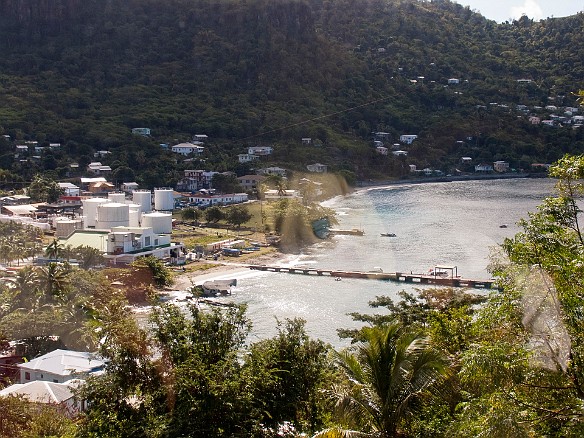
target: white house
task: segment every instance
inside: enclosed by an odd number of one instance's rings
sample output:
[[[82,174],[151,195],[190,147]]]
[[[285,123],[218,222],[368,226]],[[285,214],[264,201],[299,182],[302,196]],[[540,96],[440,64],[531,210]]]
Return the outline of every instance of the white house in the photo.
[[[75,398],[73,390],[83,383],[83,380],[75,379],[62,383],[57,383],[45,381],[32,381],[21,384],[14,384],[7,387],[0,391],[0,397],[21,397],[33,403],[38,403],[49,404],[53,406],[57,406],[63,410],[66,415],[71,416],[75,416],[76,414],[85,410],[86,405],[85,401],[80,401]]]
[[[182,143],[175,145],[171,147],[172,152],[186,156],[193,154],[202,154],[204,150],[204,147],[186,142],[188,143]]]
[[[382,155],[388,155],[388,148],[387,148],[383,146],[377,146],[376,148],[376,152]]]
[[[407,156],[408,154],[408,152],[403,150],[395,150],[397,151],[392,151],[392,154],[395,156]]]
[[[248,150],[248,154],[250,155],[265,156],[270,155],[274,152],[272,147],[262,146],[255,146],[253,147],[249,147]]]
[[[138,183],[134,182],[123,182],[120,187],[122,191],[129,193],[130,193],[138,189],[139,187]]]
[[[89,171],[95,174],[101,174],[109,172],[112,170],[110,166],[102,165],[102,163],[100,162],[90,162],[88,166],[88,171]]]
[[[470,164],[472,162],[472,158],[467,156],[463,156],[465,157],[461,157],[461,163],[464,164]]]
[[[36,358],[32,359],[28,362],[17,365],[20,371],[20,384],[37,380],[61,383],[84,376],[103,372],[106,363],[94,353],[58,349]]]
[[[495,163],[494,161],[493,167],[494,171],[501,173],[508,172],[510,168],[510,166],[508,162],[502,161],[496,161]]]
[[[203,143],[208,140],[208,136],[203,134],[196,134],[192,137],[194,141],[202,144]]]
[[[448,81],[448,85],[456,85],[460,83],[460,79],[456,78],[449,78]]]
[[[308,165],[306,167],[309,172],[322,173],[327,173],[328,168],[327,165],[326,165],[319,163],[316,163]]]
[[[149,136],[151,135],[151,131],[150,128],[132,128],[132,134],[135,134],[145,136]]]
[[[302,138],[302,144],[305,145],[310,145],[312,143],[312,139],[310,138]]]
[[[299,191],[295,190],[288,190],[280,191],[273,189],[264,192],[264,196],[266,200],[290,199],[300,199],[301,195]]]
[[[274,175],[282,177],[286,177],[287,173],[286,169],[285,169],[278,167],[270,167],[266,168],[263,168],[255,170],[257,174],[262,175]]]
[[[414,140],[418,139],[418,135],[413,135],[403,134],[405,135],[400,135],[400,142],[407,144],[412,144]]]
[[[238,154],[238,160],[240,163],[244,163],[253,161],[259,159],[259,157],[258,155],[250,154]]]
[[[245,202],[249,199],[247,193],[224,194],[218,195],[204,194],[201,193],[188,196],[189,202],[202,206],[225,205],[236,204]]]
[[[67,182],[62,182],[58,183],[59,188],[63,190],[63,194],[66,196],[79,196],[80,194],[80,188],[77,186],[71,183]]]

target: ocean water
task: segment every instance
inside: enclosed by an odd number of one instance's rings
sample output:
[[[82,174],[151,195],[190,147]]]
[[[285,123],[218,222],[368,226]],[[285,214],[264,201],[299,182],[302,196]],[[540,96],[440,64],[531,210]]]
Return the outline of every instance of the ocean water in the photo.
[[[457,266],[458,274],[466,278],[489,279],[490,275],[487,270],[491,248],[495,247],[521,230],[515,223],[532,213],[545,197],[553,193],[554,181],[545,179],[512,179],[508,180],[476,181],[399,185],[362,190],[328,201],[324,204],[338,212],[339,228],[358,228],[364,231],[364,236],[337,236],[305,249],[302,254],[289,255],[286,264],[344,270],[367,271],[380,268],[385,272],[405,272],[424,273],[437,265]],[[402,284],[376,280],[348,279],[337,281],[333,278],[269,272],[245,271],[234,275],[239,279],[231,297],[218,299],[247,304],[249,316],[253,323],[252,341],[276,335],[276,321],[297,317],[305,319],[308,334],[341,349],[348,341],[339,339],[336,329],[360,326],[347,314],[351,312],[374,313],[367,303],[377,296],[384,295],[394,297],[402,290],[414,291],[423,286]],[[397,237],[382,237],[379,233],[395,233]]]

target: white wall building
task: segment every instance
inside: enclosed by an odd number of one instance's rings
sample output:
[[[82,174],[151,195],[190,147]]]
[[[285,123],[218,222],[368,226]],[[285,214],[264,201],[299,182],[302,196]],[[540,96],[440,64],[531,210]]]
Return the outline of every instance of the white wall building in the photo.
[[[270,155],[274,152],[272,147],[264,146],[255,146],[253,147],[249,147],[248,150],[248,154],[250,155],[265,156]]]
[[[418,139],[418,135],[411,135],[403,134],[405,135],[400,135],[400,142],[407,144],[412,144],[414,140]]]
[[[91,374],[100,373],[104,370],[105,362],[94,353],[58,349],[51,352],[31,360],[28,362],[17,365],[20,371],[20,384],[37,380],[58,383],[63,383],[70,380],[86,376]]]
[[[233,194],[222,194],[218,195],[202,194],[196,194],[188,196],[189,202],[192,203],[207,207],[207,206],[224,205],[236,204],[241,203],[248,201],[248,197],[247,193],[237,193]]]
[[[171,147],[172,152],[186,156],[193,154],[202,154],[204,151],[204,147],[202,146],[191,143],[181,143]]]

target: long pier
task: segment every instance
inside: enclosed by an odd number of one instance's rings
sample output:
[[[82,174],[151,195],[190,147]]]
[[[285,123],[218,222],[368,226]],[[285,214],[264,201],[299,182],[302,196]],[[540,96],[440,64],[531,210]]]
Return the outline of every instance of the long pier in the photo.
[[[347,271],[300,267],[288,267],[261,265],[248,265],[248,268],[254,270],[294,274],[335,277],[340,279],[345,278],[368,279],[407,283],[429,285],[437,285],[453,287],[476,288],[480,288],[489,289],[497,287],[494,280],[488,280],[468,279],[457,276],[447,276],[398,272],[390,273],[379,272]]]

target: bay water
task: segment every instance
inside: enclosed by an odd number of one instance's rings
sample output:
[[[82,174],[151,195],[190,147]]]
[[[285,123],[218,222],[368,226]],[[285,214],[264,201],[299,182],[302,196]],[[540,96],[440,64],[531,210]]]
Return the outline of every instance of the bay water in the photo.
[[[396,185],[358,190],[349,195],[328,200],[325,205],[338,213],[338,228],[363,230],[365,235],[339,235],[306,248],[301,254],[289,254],[283,265],[341,270],[399,272],[427,273],[430,269],[438,265],[456,266],[459,276],[471,279],[489,279],[488,267],[490,250],[520,231],[517,222],[535,210],[545,197],[553,193],[554,180],[518,178],[510,179]],[[301,318],[305,320],[308,334],[340,348],[349,344],[337,336],[337,329],[359,327],[349,316],[350,312],[369,313],[383,312],[383,309],[373,309],[367,304],[376,297],[383,295],[396,298],[401,290],[413,292],[422,287],[433,287],[374,280],[344,278],[337,282],[333,277],[269,272],[243,271],[222,278],[237,278],[238,282],[231,297],[218,299],[248,304],[248,315],[253,323],[252,341],[276,335],[276,319]],[[394,233],[396,237],[383,237],[380,233]]]

